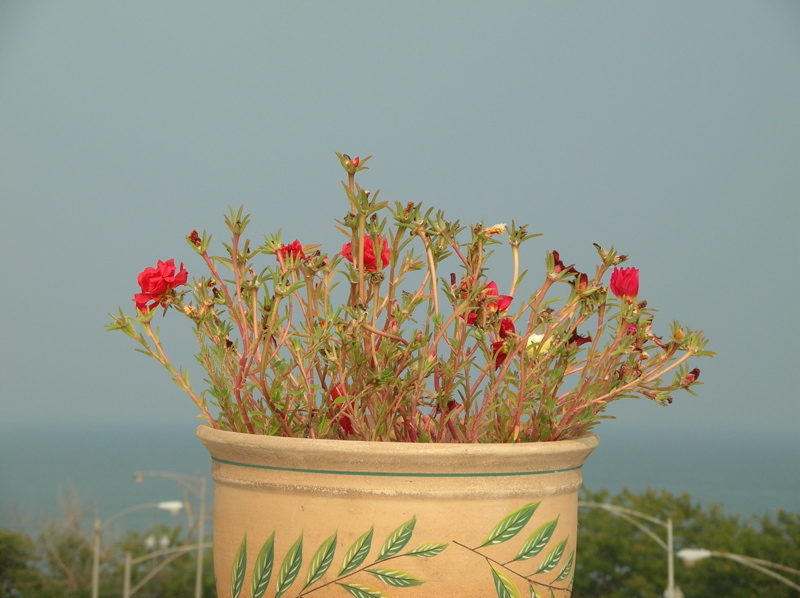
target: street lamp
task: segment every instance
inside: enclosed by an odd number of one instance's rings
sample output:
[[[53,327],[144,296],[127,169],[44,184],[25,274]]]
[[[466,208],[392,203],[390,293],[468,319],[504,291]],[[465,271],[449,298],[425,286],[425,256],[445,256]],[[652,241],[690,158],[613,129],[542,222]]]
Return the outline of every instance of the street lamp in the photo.
[[[665,521],[626,507],[605,503],[579,501],[578,506],[604,509],[629,522],[648,535],[667,552],[668,565],[667,588],[664,594],[664,598],[682,598],[683,594],[680,589],[675,586],[674,573],[673,523],[670,517]],[[653,524],[665,527],[667,540],[665,541],[637,519],[641,519]]]
[[[688,566],[692,566],[699,561],[711,557],[719,557],[731,560],[761,572],[780,581],[793,589],[800,590],[800,585],[775,572],[771,569],[776,569],[784,571],[800,576],[800,571],[789,567],[761,559],[725,552],[712,551],[707,549],[688,548],[677,551],[678,557]]]
[[[171,548],[163,548],[162,550],[134,558],[130,552],[126,552],[123,585],[123,598],[129,598],[140,589],[161,570],[177,558],[184,554],[190,553],[200,548],[212,548],[211,542],[204,545],[184,545]],[[132,588],[131,585],[132,566],[149,560],[160,559],[164,557],[159,564],[148,573]]]
[[[92,576],[92,598],[99,598],[99,568],[101,545],[102,531],[112,522],[123,516],[136,511],[147,509],[159,509],[164,510],[175,516],[184,506],[184,502],[180,501],[162,501],[164,502],[146,504],[128,508],[121,511],[102,522],[100,517],[96,516],[94,524],[93,553]]]
[[[140,483],[147,477],[159,477],[169,479],[179,484],[183,489],[185,494],[190,530],[197,526],[198,535],[197,548],[197,558],[195,588],[195,598],[202,598],[202,586],[205,524],[206,496],[206,479],[202,476],[195,477],[168,472],[138,472],[133,475],[135,482]],[[190,495],[194,495],[198,498],[199,506],[199,514],[195,523],[191,503],[188,499]]]

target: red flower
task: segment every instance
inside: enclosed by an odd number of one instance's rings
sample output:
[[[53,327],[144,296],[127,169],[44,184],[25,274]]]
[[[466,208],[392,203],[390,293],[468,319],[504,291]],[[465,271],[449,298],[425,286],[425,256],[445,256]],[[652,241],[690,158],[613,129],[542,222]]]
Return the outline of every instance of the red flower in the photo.
[[[367,272],[374,272],[378,271],[377,259],[375,253],[372,238],[365,234],[364,237],[364,266]],[[390,258],[390,251],[387,239],[382,236],[377,236],[381,250],[380,260],[381,262],[380,270],[388,266]],[[354,264],[354,257],[352,251],[352,243],[343,244],[342,250],[339,254]]]
[[[492,351],[496,369],[501,367],[508,355],[508,349],[505,338],[506,340],[510,335],[515,334],[515,327],[511,318],[503,318],[500,323],[498,335],[502,339],[492,343]]]
[[[341,427],[347,434],[353,434],[355,431],[352,425],[351,419],[346,415],[340,413],[338,420]],[[342,385],[337,385],[329,392],[333,402],[346,394]],[[349,400],[346,404],[342,403],[337,405],[340,411],[340,412],[346,408],[349,410],[351,403]]]
[[[159,305],[165,305],[173,293],[174,289],[187,283],[188,273],[184,268],[182,262],[177,273],[173,258],[164,262],[159,260],[155,268],[149,267],[139,274],[138,283],[142,292],[135,294],[133,300],[138,310],[143,312],[150,311]]]
[[[639,290],[639,269],[630,267],[632,268],[615,268],[611,274],[610,288],[613,294],[627,302],[631,303],[635,301]]]
[[[290,244],[286,245],[282,245],[277,251],[284,260],[288,257],[293,258],[305,259],[305,255],[303,251],[303,247],[297,239]]]
[[[481,294],[476,300],[485,304],[485,309],[490,312],[502,312],[508,309],[513,299],[511,296],[499,295],[496,282],[490,282],[484,288]],[[471,311],[466,317],[467,324],[475,324],[478,320],[478,311]],[[463,293],[461,298],[466,298],[466,284],[462,284]]]
[[[352,161],[353,166],[357,168],[358,167],[360,163],[360,159],[359,157],[355,157]]]
[[[500,323],[499,332],[499,337],[505,339],[510,335],[515,333],[515,327],[512,318],[503,318]]]

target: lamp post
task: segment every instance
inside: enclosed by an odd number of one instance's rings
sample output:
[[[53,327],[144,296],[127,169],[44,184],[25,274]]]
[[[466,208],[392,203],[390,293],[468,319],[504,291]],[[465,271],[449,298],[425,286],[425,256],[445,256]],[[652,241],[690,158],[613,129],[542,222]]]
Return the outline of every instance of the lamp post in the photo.
[[[164,510],[175,516],[184,506],[183,501],[164,501],[164,502],[145,504],[128,508],[103,521],[97,516],[94,523],[93,552],[92,575],[92,598],[99,598],[99,571],[102,531],[112,522],[123,516],[136,511],[147,509],[159,509]]]
[[[206,478],[202,476],[195,477],[168,472],[136,472],[133,477],[138,484],[148,477],[159,477],[169,479],[177,483],[183,488],[186,500],[190,530],[197,526],[198,535],[197,540],[197,557],[195,587],[195,598],[202,598],[203,555],[206,546],[204,542],[205,528],[206,493]],[[197,521],[194,521],[193,512],[191,508],[191,503],[188,499],[190,495],[194,495],[198,498],[199,510]]]
[[[198,548],[211,548],[211,542],[204,545],[186,545],[170,548],[165,548],[159,551],[134,558],[130,552],[126,552],[123,585],[123,598],[129,598],[140,589],[162,569],[174,560],[182,555],[198,550]],[[138,582],[136,586],[131,587],[132,566],[150,560],[165,557],[161,562]]]
[[[682,598],[683,594],[675,585],[674,570],[673,526],[672,519],[662,520],[629,508],[613,504],[579,501],[577,506],[603,509],[612,513],[632,524],[645,533],[667,552],[667,588],[664,594],[665,598]],[[637,519],[641,520],[666,528],[666,542]]]
[[[761,559],[725,552],[712,551],[707,549],[688,548],[677,551],[678,557],[688,566],[692,566],[699,561],[711,557],[716,557],[725,558],[761,572],[780,581],[793,589],[800,590],[800,585],[775,572],[771,569],[776,569],[794,574],[800,576],[800,571],[789,567]]]

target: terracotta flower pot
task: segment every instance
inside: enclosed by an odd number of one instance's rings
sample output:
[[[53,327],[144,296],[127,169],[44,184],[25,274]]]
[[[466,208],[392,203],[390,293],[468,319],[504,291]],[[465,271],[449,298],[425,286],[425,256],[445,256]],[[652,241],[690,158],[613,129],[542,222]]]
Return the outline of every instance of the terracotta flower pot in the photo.
[[[219,598],[299,597],[459,597],[570,596],[576,556],[577,492],[581,483],[581,466],[599,441],[592,433],[575,440],[520,444],[420,444],[298,439],[223,432],[204,425],[196,433],[211,454],[214,495],[214,556]]]

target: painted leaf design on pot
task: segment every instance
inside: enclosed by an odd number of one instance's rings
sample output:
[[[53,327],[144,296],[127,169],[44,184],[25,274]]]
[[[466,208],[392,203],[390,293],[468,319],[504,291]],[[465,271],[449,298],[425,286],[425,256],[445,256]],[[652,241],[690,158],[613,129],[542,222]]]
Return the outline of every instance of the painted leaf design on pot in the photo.
[[[361,565],[370,551],[374,526],[358,538],[346,553],[342,564],[342,568],[339,574],[340,577],[351,572]]]
[[[411,551],[404,554],[403,556],[407,556],[428,558],[436,556],[446,549],[448,545],[447,543],[427,543],[419,546]]]
[[[404,523],[392,532],[382,546],[377,557],[377,561],[384,560],[397,554],[404,548],[411,538],[416,522],[415,515],[412,519]]]
[[[516,536],[527,523],[541,502],[537,502],[526,505],[503,518],[493,529],[480,546],[481,547],[498,544],[506,541]]]
[[[395,587],[409,587],[421,585],[425,582],[404,571],[392,569],[382,569],[368,569],[367,571],[375,577],[388,585]]]
[[[275,532],[273,532],[262,547],[255,561],[252,578],[251,591],[252,598],[260,598],[264,595],[270,580],[274,563],[274,544]]]
[[[564,553],[568,539],[568,537],[554,547],[547,555],[535,573],[536,574],[552,571],[557,565]]]
[[[278,598],[285,593],[296,579],[299,573],[302,563],[302,553],[303,533],[289,550],[284,558],[280,569],[277,576],[277,585],[275,598]]]
[[[561,581],[565,580],[569,576],[572,569],[572,566],[574,562],[575,551],[573,550],[563,568],[559,575],[556,579],[556,581]]]
[[[541,594],[538,593],[532,584],[529,584],[530,596],[530,598],[542,598]]]
[[[231,577],[231,594],[232,598],[238,598],[242,590],[245,575],[246,565],[246,542],[247,538],[246,533],[235,555]]]
[[[356,598],[387,598],[389,597],[379,590],[363,584],[353,583],[339,583],[338,585],[345,589],[349,593]]]
[[[508,576],[492,567],[492,573],[498,598],[522,598],[518,589]]]
[[[337,535],[335,532],[332,536],[325,540],[315,553],[310,562],[306,576],[306,582],[303,589],[307,588],[319,580],[325,574],[332,563],[336,547]]]
[[[555,519],[545,523],[535,530],[522,547],[513,561],[527,560],[539,554],[544,548],[551,538],[557,526],[558,516]]]

